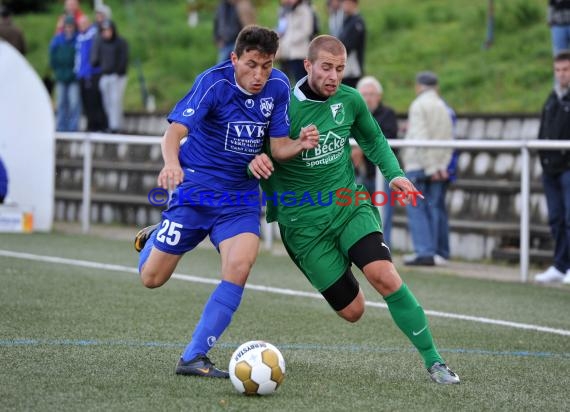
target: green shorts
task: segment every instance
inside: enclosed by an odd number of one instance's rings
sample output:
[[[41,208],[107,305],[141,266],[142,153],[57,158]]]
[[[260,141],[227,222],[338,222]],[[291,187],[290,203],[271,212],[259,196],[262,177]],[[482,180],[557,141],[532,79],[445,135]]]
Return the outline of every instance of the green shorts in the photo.
[[[330,222],[307,227],[290,227],[279,224],[282,239],[288,254],[311,283],[319,292],[323,292],[336,282],[345,272],[350,264],[348,250],[358,241],[368,234],[375,232],[381,232],[381,223],[380,216],[376,207],[369,203],[362,203],[356,207],[341,207],[336,215]]]

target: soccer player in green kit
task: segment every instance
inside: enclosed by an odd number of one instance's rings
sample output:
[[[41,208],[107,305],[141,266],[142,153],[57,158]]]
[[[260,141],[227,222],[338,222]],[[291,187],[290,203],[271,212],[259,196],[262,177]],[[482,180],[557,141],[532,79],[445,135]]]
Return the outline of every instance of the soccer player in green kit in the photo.
[[[267,206],[267,220],[278,222],[283,242],[290,257],[316,289],[321,293],[338,315],[350,322],[357,322],[364,312],[365,297],[351,270],[352,262],[359,268],[369,282],[384,298],[395,323],[418,350],[432,380],[441,384],[458,384],[460,378],[448,368],[435,346],[424,310],[402,280],[391,260],[390,250],[383,240],[381,221],[378,211],[371,201],[354,195],[366,189],[356,185],[353,167],[350,158],[350,137],[354,137],[368,158],[379,166],[382,173],[390,182],[390,186],[409,202],[419,193],[412,183],[406,179],[387,141],[357,90],[341,84],[346,61],[346,50],[343,44],[333,36],[323,35],[312,40],[304,64],[308,75],[297,83],[292,93],[289,114],[291,124],[290,137],[295,138],[301,135],[320,140],[317,147],[301,151],[291,160],[284,162],[274,162],[266,154],[258,155],[249,165],[249,172],[261,181]],[[271,148],[275,147],[275,139],[271,139]]]

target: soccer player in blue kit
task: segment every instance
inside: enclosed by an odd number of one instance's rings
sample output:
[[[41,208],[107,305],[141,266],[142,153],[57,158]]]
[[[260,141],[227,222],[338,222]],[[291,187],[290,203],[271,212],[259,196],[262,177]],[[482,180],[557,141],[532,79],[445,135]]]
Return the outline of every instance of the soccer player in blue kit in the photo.
[[[175,190],[159,224],[145,228],[138,233],[135,240],[135,249],[140,252],[139,269],[142,282],[148,288],[160,287],[170,278],[183,254],[193,249],[208,235],[220,254],[222,279],[209,298],[189,343],[176,366],[176,374],[223,378],[229,378],[228,372],[215,367],[207,354],[228,326],[240,303],[246,281],[258,251],[260,228],[260,200],[243,202],[243,193],[258,193],[258,178],[268,178],[274,167],[266,154],[260,154],[265,139],[270,137],[272,154],[275,160],[284,161],[294,157],[300,150],[314,148],[318,143],[318,133],[312,129],[305,130],[297,140],[289,139],[289,123],[287,115],[290,87],[287,77],[273,66],[278,44],[278,35],[272,30],[257,26],[246,26],[239,34],[230,60],[219,64],[200,74],[188,94],[178,102],[168,117],[169,125],[161,142],[164,165],[158,176],[158,186]],[[244,171],[250,169],[251,177]],[[254,159],[254,165],[247,168]]]

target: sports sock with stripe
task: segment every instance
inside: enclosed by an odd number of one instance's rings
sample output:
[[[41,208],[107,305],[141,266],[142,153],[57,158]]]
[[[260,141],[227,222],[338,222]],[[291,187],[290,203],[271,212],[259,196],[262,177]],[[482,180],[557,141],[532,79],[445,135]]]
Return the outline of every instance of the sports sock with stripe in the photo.
[[[183,361],[188,361],[200,354],[206,354],[211,349],[230,323],[233,315],[239,306],[243,293],[243,287],[224,280],[223,279],[213,292],[205,306],[200,320],[193,333],[191,341],[186,348],[182,356]]]
[[[417,349],[422,357],[426,368],[430,367],[436,362],[444,363],[434,344],[428,322],[423,309],[406,285],[403,283],[400,289],[384,298],[394,321],[397,325]]]

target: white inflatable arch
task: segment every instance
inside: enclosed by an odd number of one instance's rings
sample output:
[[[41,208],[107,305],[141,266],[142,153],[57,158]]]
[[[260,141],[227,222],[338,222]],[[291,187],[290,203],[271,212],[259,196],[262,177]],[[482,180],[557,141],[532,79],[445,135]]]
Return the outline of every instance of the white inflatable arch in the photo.
[[[53,223],[55,158],[55,133],[54,118],[51,100],[41,79],[24,57],[7,42],[0,40],[0,155],[6,167],[9,179],[7,196],[5,200],[5,204],[15,204],[24,210],[32,210],[34,223],[33,227],[34,231],[50,231]]]

